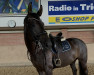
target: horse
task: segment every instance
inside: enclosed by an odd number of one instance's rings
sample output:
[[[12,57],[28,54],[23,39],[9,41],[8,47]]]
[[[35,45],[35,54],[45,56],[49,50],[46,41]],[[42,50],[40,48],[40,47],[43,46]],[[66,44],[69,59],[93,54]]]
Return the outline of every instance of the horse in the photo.
[[[73,75],[77,75],[77,70],[75,64],[75,63],[78,58],[79,66],[79,71],[80,69],[79,74],[82,75],[88,75],[87,62],[87,47],[85,43],[81,40],[77,38],[67,38],[66,40],[70,45],[71,46],[70,50],[63,52],[62,51],[64,45],[62,45],[62,42],[65,40],[62,41],[61,39],[65,37],[62,36],[62,32],[59,33],[55,36],[54,36],[51,34],[49,34],[49,36],[51,40],[52,44],[52,48],[57,51],[58,55],[58,56],[55,58],[60,59],[61,65],[59,66],[55,66],[55,68],[60,67],[64,67],[68,65],[70,65],[71,69],[72,69]],[[56,62],[58,62],[57,60]]]
[[[44,24],[40,18],[40,17],[42,14],[43,9],[42,8],[42,4],[40,7],[37,13],[32,13],[32,3],[30,2],[28,6],[28,12],[24,20],[24,38],[27,49],[27,53],[30,57],[29,59],[32,63],[33,65],[36,69],[39,75],[53,75],[52,70],[55,68],[63,67],[68,65],[70,64],[73,71],[73,75],[77,75],[76,72],[77,71],[75,67],[75,63],[76,59],[79,59],[80,71],[81,74],[79,75],[88,75],[87,66],[87,50],[86,46],[81,40],[75,39],[67,39],[71,45],[71,50],[68,51],[63,53],[62,53],[58,51],[61,51],[62,50],[62,46],[60,45],[61,43],[61,36],[60,32],[54,39],[53,37],[50,33],[49,37],[48,35],[44,28]],[[57,60],[53,57],[58,54],[53,53],[53,48],[58,52],[60,53],[59,54],[61,62],[61,65],[57,66],[54,65],[54,61],[52,60]]]
[[[42,11],[42,5],[40,5],[40,7],[37,13],[32,13],[32,2],[30,2],[28,6],[28,12],[24,20],[24,38],[27,49],[27,53],[30,57],[29,58],[33,65],[36,69],[39,75],[52,75],[53,64],[52,63],[52,55],[53,55],[51,50],[52,48],[52,44],[48,35],[44,28],[44,24],[40,18],[40,17],[42,14],[43,9]]]

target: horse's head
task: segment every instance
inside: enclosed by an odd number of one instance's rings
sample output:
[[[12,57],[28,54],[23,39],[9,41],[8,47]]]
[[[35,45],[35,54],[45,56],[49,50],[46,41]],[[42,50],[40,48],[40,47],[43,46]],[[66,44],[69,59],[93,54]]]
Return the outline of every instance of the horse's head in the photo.
[[[34,33],[34,36],[37,36],[45,32],[44,28],[44,24],[41,20],[40,17],[42,14],[42,6],[41,4],[40,8],[37,13],[32,13],[32,3],[29,3],[28,8],[28,13],[24,20],[24,26],[26,30],[26,32],[32,33],[32,36]]]
[[[63,38],[62,35],[61,31],[60,33],[59,33],[55,36],[54,36],[51,34],[49,34],[49,36],[51,40],[52,44],[52,48],[57,51],[57,50],[62,49],[62,45],[61,38]]]

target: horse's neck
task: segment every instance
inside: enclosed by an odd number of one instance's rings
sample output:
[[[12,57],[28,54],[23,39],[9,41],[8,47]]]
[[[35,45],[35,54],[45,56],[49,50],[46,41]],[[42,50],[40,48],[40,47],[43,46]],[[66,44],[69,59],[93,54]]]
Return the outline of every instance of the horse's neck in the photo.
[[[48,35],[44,35],[42,36],[41,36],[39,40],[43,42],[44,42],[48,40]]]
[[[35,34],[26,33],[25,35],[27,40],[28,40],[29,45],[30,47],[35,45],[36,47],[37,41],[39,43],[40,41],[41,45],[46,46],[43,44],[47,43],[48,37],[48,35],[46,34],[40,35],[40,37],[35,38]],[[31,43],[36,43],[34,45]]]

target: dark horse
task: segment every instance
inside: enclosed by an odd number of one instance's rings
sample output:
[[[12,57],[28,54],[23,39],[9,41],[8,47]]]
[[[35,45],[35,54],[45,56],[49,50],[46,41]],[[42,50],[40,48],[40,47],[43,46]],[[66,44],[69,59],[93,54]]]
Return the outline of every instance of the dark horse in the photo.
[[[24,35],[25,43],[27,47],[28,51],[27,49],[29,56],[30,54],[30,59],[33,64],[36,68],[37,72],[38,70],[39,75],[52,75],[52,71],[54,67],[55,68],[53,64],[54,63],[53,60],[55,58],[53,58],[55,54],[52,51],[52,47],[56,47],[54,48],[58,51],[62,50],[61,41],[60,42],[61,38],[61,36],[62,35],[58,34],[55,39],[50,34],[50,39],[47,34],[47,33],[44,28],[44,24],[41,20],[40,17],[42,14],[42,6],[40,6],[40,8],[37,13],[32,13],[32,3],[29,3],[28,8],[28,13],[24,20]],[[63,53],[59,53],[59,57],[60,57],[62,63],[60,64],[62,65],[57,67],[62,67],[66,66],[70,64],[73,70],[73,75],[77,75],[76,73],[75,62],[77,58],[79,60],[80,70],[80,75],[88,75],[87,72],[87,50],[86,46],[81,40],[75,39],[67,39],[71,45],[71,50]],[[59,39],[57,37],[58,35]]]
[[[75,62],[78,58],[79,64],[79,70],[80,68],[79,74],[82,75],[88,75],[87,64],[87,47],[85,43],[81,40],[76,38],[69,38],[65,40],[68,41],[71,47],[71,49],[67,51],[63,52],[62,51],[63,47],[62,42],[64,41],[61,41],[61,38],[63,38],[62,35],[61,31],[60,33],[59,33],[55,36],[50,35],[52,34],[49,35],[51,39],[52,43],[53,50],[54,49],[57,51],[58,55],[59,59],[60,57],[61,62],[61,66],[58,67],[64,67],[68,65],[70,65],[72,69],[73,75],[77,75],[77,70],[75,64]]]
[[[42,6],[40,6],[40,8],[37,13],[32,13],[32,3],[29,3],[28,8],[28,13],[24,20],[24,35],[25,43],[27,47],[28,51],[29,56],[30,54],[30,59],[33,64],[36,68],[39,74],[40,75],[52,75],[53,64],[52,63],[52,54],[51,50],[52,48],[52,44],[47,34],[47,33],[44,28],[44,24],[41,20],[40,17],[42,14]]]

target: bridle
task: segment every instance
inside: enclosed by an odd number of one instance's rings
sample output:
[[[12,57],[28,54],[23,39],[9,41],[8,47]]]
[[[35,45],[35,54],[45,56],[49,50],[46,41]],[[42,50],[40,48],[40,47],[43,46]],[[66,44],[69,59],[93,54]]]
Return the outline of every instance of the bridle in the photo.
[[[43,32],[39,33],[37,35],[35,35],[36,33],[35,31],[29,29],[29,26],[27,22],[27,27],[30,33],[31,32],[31,35],[33,35],[33,38],[34,40],[32,41],[32,43],[35,43],[36,46],[35,49],[36,49],[36,53],[39,52],[39,50],[43,50],[43,45],[41,43],[40,39],[39,39],[41,35],[44,35],[48,33],[44,29]],[[34,20],[40,22],[41,21],[35,18],[27,18],[31,20]],[[41,27],[41,28],[43,28]],[[40,25],[41,26],[41,25]],[[35,36],[34,36],[35,35]]]
[[[43,29],[43,31],[41,33],[37,34],[37,35],[33,36],[34,39],[35,41],[30,41],[35,44],[35,54],[37,54],[39,51],[42,50],[44,57],[45,57],[45,60],[44,61],[46,60],[46,56],[45,56],[45,50],[44,50],[43,44],[41,42],[39,38],[41,35],[47,35],[47,32]],[[33,35],[36,34],[36,32],[32,30],[30,31],[29,27],[28,22],[26,23],[27,24],[25,28],[26,28],[25,31],[28,31],[26,29],[28,29],[30,33],[31,32],[31,35]],[[27,50],[27,55],[29,60],[31,60],[31,56],[30,56],[30,53],[29,50]],[[41,21],[35,18],[27,18],[31,20],[34,20],[38,22],[40,22]],[[47,47],[45,47],[46,48],[48,49]],[[42,27],[41,25],[40,25]],[[32,31],[32,32],[31,31]]]
[[[28,20],[31,19],[29,20],[33,20],[40,21],[38,19],[34,18],[28,18]]]
[[[33,37],[36,38],[34,40],[38,41],[39,39],[38,38],[42,35],[47,34],[47,33],[44,29],[44,31],[40,33]],[[39,22],[41,21],[35,18],[28,18],[28,20],[31,19],[29,20],[34,20]],[[36,34],[36,32],[34,31],[32,31],[32,34]],[[42,28],[41,25],[40,27]]]

